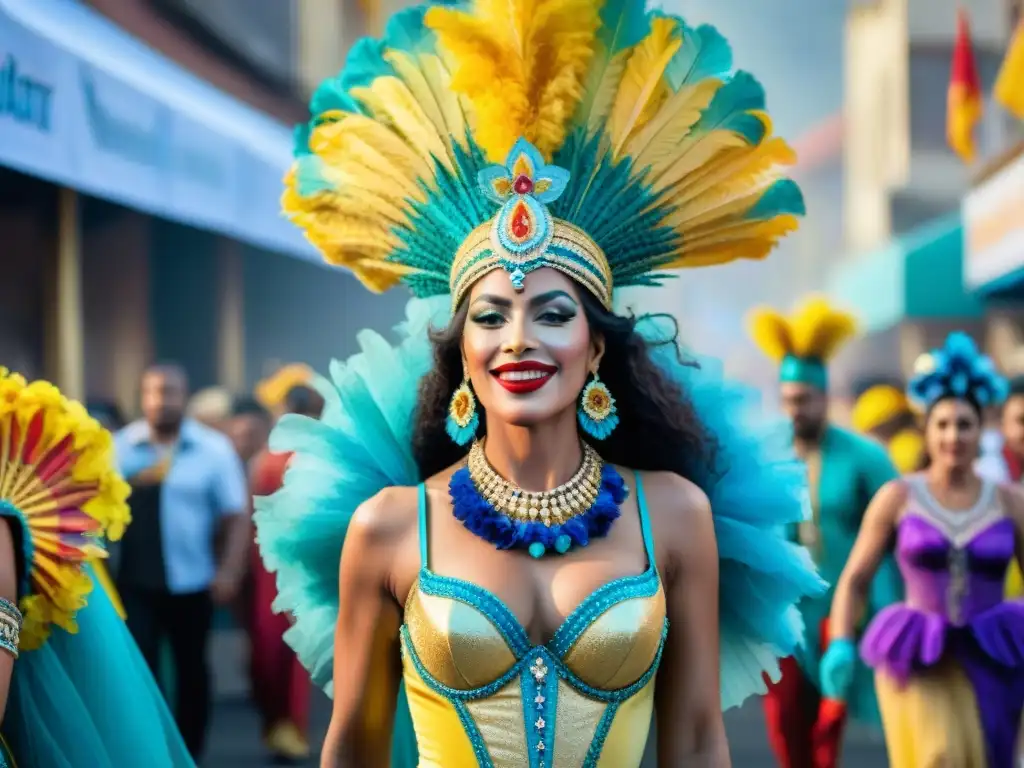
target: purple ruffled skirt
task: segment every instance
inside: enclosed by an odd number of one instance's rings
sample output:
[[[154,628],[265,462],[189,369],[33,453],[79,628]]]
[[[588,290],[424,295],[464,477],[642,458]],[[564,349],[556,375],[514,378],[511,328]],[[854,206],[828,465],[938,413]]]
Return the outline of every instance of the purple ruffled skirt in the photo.
[[[990,768],[1012,768],[1024,701],[1024,601],[1006,601],[977,615],[965,626],[953,626],[941,615],[923,612],[903,604],[889,606],[879,613],[870,624],[860,644],[861,656],[866,664],[889,675],[903,684],[917,671],[931,667],[948,655],[962,667],[974,690],[987,747]]]

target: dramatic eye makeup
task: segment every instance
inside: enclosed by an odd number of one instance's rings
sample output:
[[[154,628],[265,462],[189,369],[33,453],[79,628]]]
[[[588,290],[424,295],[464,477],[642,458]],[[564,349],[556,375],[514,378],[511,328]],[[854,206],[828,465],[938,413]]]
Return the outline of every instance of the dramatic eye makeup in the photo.
[[[560,290],[552,290],[538,295],[530,299],[528,306],[537,321],[552,324],[560,324],[568,322],[578,315],[578,304],[567,292]],[[505,322],[513,302],[503,297],[487,294],[478,297],[473,303],[469,317],[473,323],[483,326],[498,326]]]

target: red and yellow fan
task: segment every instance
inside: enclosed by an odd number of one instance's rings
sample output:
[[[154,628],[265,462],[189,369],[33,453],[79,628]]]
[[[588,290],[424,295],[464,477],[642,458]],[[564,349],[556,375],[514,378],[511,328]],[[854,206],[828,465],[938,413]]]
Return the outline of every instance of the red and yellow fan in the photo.
[[[29,381],[0,367],[0,514],[17,520],[23,566],[18,606],[24,615],[20,650],[32,650],[43,645],[54,625],[70,632],[77,631],[74,615],[84,606],[93,584],[85,564],[106,558],[103,539],[119,540],[131,516],[126,501],[130,488],[115,471],[112,436],[77,402],[66,399],[54,385],[44,381]]]

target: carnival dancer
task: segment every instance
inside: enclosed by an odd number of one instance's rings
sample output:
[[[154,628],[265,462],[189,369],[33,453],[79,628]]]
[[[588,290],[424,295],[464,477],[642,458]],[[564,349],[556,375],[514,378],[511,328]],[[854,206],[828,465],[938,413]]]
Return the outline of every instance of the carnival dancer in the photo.
[[[91,563],[103,557],[102,539],[119,540],[129,520],[128,487],[113,469],[113,438],[77,402],[66,400],[54,386],[44,381],[29,382],[0,368],[0,515],[7,524],[0,524],[0,762],[10,768],[120,768],[139,765],[148,768],[195,768],[150,671],[104,589],[98,588]]]
[[[859,645],[862,658],[874,668],[890,763],[893,768],[929,768],[940,765],[961,768],[1012,768],[1024,698],[1024,602],[1004,599],[1002,587],[1009,562],[1024,549],[1024,496],[1019,489],[980,477],[971,466],[977,453],[985,409],[1004,398],[1007,385],[966,334],[952,333],[943,347],[919,358],[907,392],[925,411],[925,433],[929,464],[926,470],[887,484],[871,503],[852,554],[836,588],[831,618],[835,638],[822,662],[822,685],[840,695],[848,685],[856,654],[853,629],[862,606],[865,588],[893,539],[906,588],[907,602],[888,607],[874,618]]]
[[[772,454],[771,432],[760,425],[756,393],[722,380],[714,361],[682,360],[672,322],[614,312],[613,289],[657,284],[665,269],[766,256],[803,210],[801,194],[777,169],[794,155],[770,130],[762,89],[750,75],[731,72],[731,49],[713,27],[694,28],[631,0],[478,0],[418,7],[396,16],[382,40],[358,43],[341,74],[318,89],[284,199],[286,211],[333,263],[346,266],[377,292],[404,281],[418,297],[444,297],[412,304],[397,348],[367,330],[359,336],[363,352],[334,367],[322,420],[284,416],[270,447],[294,452],[282,490],[257,504],[256,526],[264,561],[278,576],[278,607],[296,616],[288,637],[318,684],[333,684],[334,709],[322,766],[386,765],[400,672],[407,690],[421,766],[638,767],[656,708],[659,763],[729,765],[721,710],[764,688],[762,675],[800,639],[796,602],[823,589],[805,550],[783,539],[778,528],[801,518],[804,473],[789,453]]]
[[[855,401],[850,424],[856,431],[875,438],[885,446],[894,465],[901,474],[912,473],[921,467],[924,449],[922,437],[916,423],[916,416],[902,389],[891,384],[877,384],[866,389]]]
[[[808,470],[810,518],[793,527],[792,536],[811,550],[823,578],[834,586],[848,557],[868,503],[880,487],[896,476],[896,471],[880,444],[829,422],[828,365],[833,356],[857,331],[854,317],[831,307],[823,298],[812,298],[788,319],[768,308],[756,310],[751,317],[751,336],[762,352],[779,365],[781,402],[792,423],[792,444]],[[764,701],[770,743],[782,768],[832,768],[841,755],[842,735],[848,713],[860,721],[874,723],[878,718],[869,669],[861,668],[845,701],[822,695],[818,677],[819,658],[830,642],[828,618],[831,593],[801,602],[806,634],[801,651],[782,662],[782,680],[770,686]],[[899,598],[899,578],[891,562],[873,586],[870,610],[877,610]]]

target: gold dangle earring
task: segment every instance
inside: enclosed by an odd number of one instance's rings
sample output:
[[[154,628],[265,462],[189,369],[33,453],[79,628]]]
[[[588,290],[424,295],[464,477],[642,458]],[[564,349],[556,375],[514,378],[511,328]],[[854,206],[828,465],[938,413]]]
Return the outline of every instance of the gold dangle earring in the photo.
[[[582,429],[589,435],[598,440],[606,440],[619,424],[619,418],[614,398],[607,387],[600,379],[595,369],[592,379],[583,390],[578,410],[578,421]]]
[[[462,382],[453,394],[450,402],[446,419],[446,431],[450,438],[457,444],[461,446],[468,444],[475,438],[479,423],[479,417],[476,406],[476,400],[472,390],[468,374],[464,369],[464,376]]]

